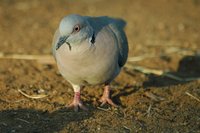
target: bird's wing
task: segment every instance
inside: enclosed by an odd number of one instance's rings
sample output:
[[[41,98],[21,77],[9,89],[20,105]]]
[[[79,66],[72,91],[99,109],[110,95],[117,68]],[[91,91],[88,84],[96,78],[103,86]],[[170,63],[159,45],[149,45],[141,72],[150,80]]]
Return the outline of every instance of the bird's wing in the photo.
[[[122,20],[114,20],[115,22],[110,24],[109,26],[112,30],[116,36],[116,37],[118,41],[118,44],[117,42],[119,49],[119,57],[118,62],[120,67],[121,67],[126,63],[128,55],[128,44],[126,36],[124,30],[123,32],[124,25]]]
[[[126,24],[126,22],[124,20],[120,19],[116,19],[105,16],[101,17],[86,17],[90,24],[97,33],[104,27],[108,27],[113,32],[117,39],[117,45],[119,49],[119,55],[118,62],[120,67],[121,67],[126,63],[128,55],[128,44],[126,36],[124,31],[123,30]]]
[[[52,45],[52,52],[55,59],[56,59],[55,53],[56,49],[56,46],[58,42],[60,35],[60,33],[58,29],[57,29],[54,35]]]

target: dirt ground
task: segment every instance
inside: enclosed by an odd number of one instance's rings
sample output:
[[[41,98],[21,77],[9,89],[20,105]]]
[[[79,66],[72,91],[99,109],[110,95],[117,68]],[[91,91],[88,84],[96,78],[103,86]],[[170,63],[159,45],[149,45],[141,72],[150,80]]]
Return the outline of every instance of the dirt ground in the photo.
[[[73,97],[73,91],[71,86],[59,73],[55,64],[42,64],[35,61],[10,59],[0,58],[0,133],[64,133],[70,132],[75,133],[123,133],[146,132],[181,133],[185,132],[196,133],[200,133],[200,80],[190,80],[200,76],[200,0],[194,0],[117,0],[82,0],[78,1],[54,0],[0,0],[0,55],[5,54],[21,54],[50,55],[52,38],[61,18],[64,16],[72,13],[91,16],[101,16],[105,15],[124,19],[128,23],[125,30],[127,35],[130,49],[129,58],[138,56],[146,57],[142,60],[128,62],[133,68],[124,68],[116,79],[112,83],[112,99],[121,107],[117,108],[107,106],[99,108],[100,103],[98,102],[103,90],[103,86],[88,86],[83,89],[82,94],[83,101],[90,110],[76,112],[64,106],[70,103]],[[184,80],[178,80],[161,75],[149,74],[143,73],[134,69],[135,65],[136,66],[158,70],[169,71],[166,73],[186,79]],[[38,99],[27,98],[18,91],[20,90],[29,95],[38,95],[45,94],[48,96]]]

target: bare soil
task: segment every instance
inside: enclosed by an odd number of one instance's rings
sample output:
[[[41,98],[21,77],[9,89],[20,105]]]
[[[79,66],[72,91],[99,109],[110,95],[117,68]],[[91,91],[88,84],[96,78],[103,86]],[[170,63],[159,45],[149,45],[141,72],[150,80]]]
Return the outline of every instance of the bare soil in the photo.
[[[26,60],[6,59],[0,58],[0,133],[53,133],[57,132],[62,133],[72,132],[76,133],[80,132],[84,133],[88,132],[95,133],[119,133],[152,132],[175,133],[181,132],[200,133],[200,80],[180,81],[164,76],[160,76],[152,74],[145,74],[131,69],[123,68],[119,76],[112,83],[112,99],[121,107],[115,108],[108,106],[99,108],[100,103],[98,102],[103,90],[103,86],[88,86],[83,89],[82,94],[83,101],[90,110],[75,112],[64,105],[71,103],[73,96],[73,91],[70,85],[59,73],[55,64],[42,64],[35,61]],[[140,66],[157,70],[164,70],[173,75],[186,79],[200,77],[200,2],[199,0],[119,0],[87,0],[83,1],[51,0],[0,0],[0,54],[23,54],[50,55],[52,38],[61,18],[66,15],[73,13],[91,16],[101,16],[105,15],[124,19],[127,23],[126,30],[130,49],[129,58],[135,56],[147,56],[156,55],[155,57],[147,58],[139,61],[129,62],[134,66]],[[18,91],[19,89],[29,95],[47,94],[47,97],[38,99],[27,98]],[[169,54],[168,52],[178,48],[184,51]],[[165,56],[160,56],[165,52]],[[190,54],[186,53],[190,50]]]

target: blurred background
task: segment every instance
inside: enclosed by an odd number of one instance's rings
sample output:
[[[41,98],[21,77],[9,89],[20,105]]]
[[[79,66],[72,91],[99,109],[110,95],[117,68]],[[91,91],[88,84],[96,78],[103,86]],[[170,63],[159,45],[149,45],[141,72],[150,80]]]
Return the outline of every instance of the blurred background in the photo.
[[[198,46],[200,26],[199,7],[200,3],[199,0],[177,0],[173,1],[169,0],[153,0],[149,1],[139,0],[112,1],[96,0],[88,0],[86,1],[82,0],[78,1],[66,0],[61,0],[55,1],[51,0],[47,1],[41,1],[35,0],[31,1],[25,0],[0,0],[0,34],[1,34],[0,38],[1,42],[0,49],[7,53],[14,53],[49,54],[53,35],[62,17],[69,14],[78,14],[92,16],[110,16],[123,19],[127,22],[126,31],[128,38],[130,49],[131,50],[130,55],[140,55],[154,52],[155,46],[159,51],[173,46],[196,49]]]
[[[200,92],[200,60],[199,56],[200,50],[200,0],[96,0],[81,0],[77,1],[71,0],[0,0],[0,131],[3,132],[113,132],[176,132],[200,132],[200,106],[199,102]],[[70,103],[73,96],[73,92],[71,87],[62,77],[58,72],[55,64],[38,63],[33,60],[6,59],[6,55],[37,55],[42,58],[45,55],[51,56],[51,44],[54,33],[63,17],[70,14],[77,14],[89,16],[107,16],[124,19],[127,24],[125,29],[128,39],[130,49],[128,63],[116,80],[112,83],[113,91],[112,97],[122,108],[117,110],[108,108],[102,110],[97,108],[98,104],[98,100],[102,92],[101,86],[87,87],[83,90],[83,100],[92,111],[75,113],[66,109],[62,109],[66,103]],[[36,99],[24,96],[21,92],[31,95],[38,95],[45,94],[45,98],[41,98]]]

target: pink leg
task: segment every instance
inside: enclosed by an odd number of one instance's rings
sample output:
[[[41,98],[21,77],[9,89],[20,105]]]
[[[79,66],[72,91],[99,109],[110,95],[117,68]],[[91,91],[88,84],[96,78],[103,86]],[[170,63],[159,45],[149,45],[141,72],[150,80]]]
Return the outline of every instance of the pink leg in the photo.
[[[80,98],[80,94],[81,96],[80,92],[79,90],[79,92],[75,92],[74,94],[74,98],[72,103],[68,106],[66,107],[73,108],[74,106],[74,109],[77,113],[78,109],[79,108],[80,108],[84,110],[88,110],[83,104]]]
[[[100,102],[102,103],[101,106],[105,105],[107,103],[115,107],[117,107],[117,106],[110,98],[110,86],[108,85],[107,84],[104,88],[103,96],[101,97]]]

